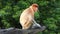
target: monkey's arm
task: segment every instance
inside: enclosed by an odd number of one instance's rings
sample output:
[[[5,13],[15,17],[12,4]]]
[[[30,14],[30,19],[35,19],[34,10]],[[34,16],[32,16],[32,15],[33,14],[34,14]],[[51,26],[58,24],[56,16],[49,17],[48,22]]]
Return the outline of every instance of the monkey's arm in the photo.
[[[41,30],[45,30],[46,27],[44,26],[42,26],[39,24],[33,19],[33,24],[32,28],[35,29],[39,29],[40,27]]]
[[[41,27],[40,23],[39,25],[33,18],[33,22],[34,26],[36,26]]]
[[[29,17],[31,20],[33,24],[33,26],[36,26],[41,27],[41,25],[37,23],[34,19],[35,18],[30,17],[32,16],[30,14]]]

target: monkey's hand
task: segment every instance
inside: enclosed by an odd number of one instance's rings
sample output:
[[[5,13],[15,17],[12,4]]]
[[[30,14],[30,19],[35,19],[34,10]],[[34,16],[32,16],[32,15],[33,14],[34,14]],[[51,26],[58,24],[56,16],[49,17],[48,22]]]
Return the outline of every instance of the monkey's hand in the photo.
[[[45,30],[46,27],[44,26],[42,26],[39,24],[34,20],[33,19],[33,23],[32,28],[34,29],[38,29]]]

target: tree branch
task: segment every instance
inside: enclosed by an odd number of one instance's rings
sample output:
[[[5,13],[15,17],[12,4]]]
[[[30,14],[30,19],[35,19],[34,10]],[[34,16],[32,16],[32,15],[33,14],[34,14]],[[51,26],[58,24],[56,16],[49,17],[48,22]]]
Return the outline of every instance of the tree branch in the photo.
[[[14,28],[10,28],[8,29],[0,29],[0,34],[35,34],[44,30],[45,30],[45,28],[43,29],[33,29],[25,30]]]

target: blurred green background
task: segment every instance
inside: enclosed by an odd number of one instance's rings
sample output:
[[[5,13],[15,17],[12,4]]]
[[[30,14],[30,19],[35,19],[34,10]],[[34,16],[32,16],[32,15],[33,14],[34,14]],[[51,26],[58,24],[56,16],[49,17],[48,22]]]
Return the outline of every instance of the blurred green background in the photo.
[[[0,29],[13,27],[17,28],[21,28],[21,25],[19,23],[19,19],[20,15],[24,9],[25,9],[31,5],[31,4],[36,3],[39,5],[39,9],[38,12],[35,13],[35,19],[38,23],[47,27],[45,31],[37,33],[40,34],[60,34],[60,0],[0,0]]]

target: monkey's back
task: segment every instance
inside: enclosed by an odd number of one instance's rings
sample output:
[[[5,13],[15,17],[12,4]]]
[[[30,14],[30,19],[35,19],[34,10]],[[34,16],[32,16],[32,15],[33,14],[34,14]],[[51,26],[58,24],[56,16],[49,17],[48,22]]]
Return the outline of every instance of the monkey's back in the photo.
[[[28,10],[24,10],[26,11],[23,11],[20,17],[20,24],[21,24],[23,29],[28,29],[32,24],[32,20],[31,16],[28,12]]]

